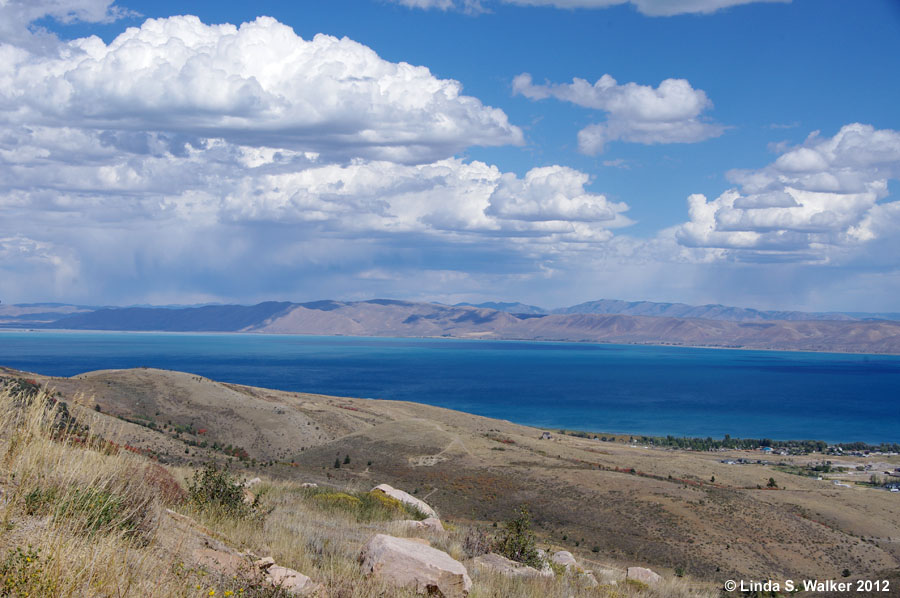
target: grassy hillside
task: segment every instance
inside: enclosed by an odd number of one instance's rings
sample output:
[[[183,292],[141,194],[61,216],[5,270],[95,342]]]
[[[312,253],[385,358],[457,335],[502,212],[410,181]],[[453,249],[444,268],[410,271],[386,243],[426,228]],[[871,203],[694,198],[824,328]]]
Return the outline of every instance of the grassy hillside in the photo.
[[[364,541],[377,531],[409,536],[390,520],[410,514],[369,512],[347,499],[316,499],[318,493],[345,493],[364,502],[369,488],[385,482],[406,490],[436,507],[451,531],[427,539],[466,564],[482,538],[496,535],[522,504],[530,507],[540,547],[569,550],[611,590],[608,594],[577,587],[567,578],[525,583],[474,575],[473,596],[600,596],[633,591],[610,585],[627,566],[650,566],[674,584],[667,595],[686,595],[687,587],[705,591],[730,578],[839,578],[845,568],[853,578],[894,576],[900,562],[900,505],[898,495],[852,483],[861,458],[848,458],[847,488],[795,474],[821,455],[785,457],[782,465],[728,465],[721,460],[760,456],[742,451],[705,453],[634,447],[623,436],[598,439],[556,434],[541,440],[541,430],[418,404],[318,396],[223,384],[188,374],[144,369],[87,373],[73,378],[46,378],[6,370],[0,374],[49,389],[81,426],[61,438],[50,424],[59,418],[38,401],[25,404],[5,391],[1,412],[0,455],[5,455],[0,472],[0,517],[9,522],[0,536],[0,561],[31,544],[52,557],[43,571],[57,574],[59,587],[99,587],[93,595],[190,595],[205,578],[194,554],[207,535],[233,550],[268,556],[313,578],[339,596],[379,595],[372,581],[361,577],[355,560]],[[237,518],[179,501],[196,470],[211,461],[229,466],[238,477],[263,477],[259,490],[262,518]],[[93,497],[99,491],[117,506],[96,530],[94,519],[54,515]],[[99,550],[94,570],[77,565],[85,550]],[[173,545],[172,535],[193,537],[196,547]],[[166,507],[190,516],[197,525],[175,521]],[[167,593],[143,594],[156,578]],[[120,571],[99,571],[99,562],[116,562]],[[190,573],[173,573],[178,562]],[[883,467],[900,465],[895,456]],[[300,484],[318,483],[315,492]],[[228,591],[224,581],[213,589]],[[778,487],[766,488],[770,476]]]
[[[208,498],[195,500],[200,478],[192,468],[162,466],[127,446],[108,439],[119,434],[109,417],[79,405],[65,404],[28,385],[0,392],[0,488],[3,494],[0,503],[0,596],[70,596],[288,596],[285,591],[269,586],[253,569],[253,561],[263,555],[310,576],[319,585],[318,596],[412,596],[378,579],[362,576],[357,559],[362,544],[376,532],[398,536],[423,535],[428,543],[464,562],[479,553],[487,535],[470,527],[448,525],[448,532],[416,533],[396,523],[415,515],[390,499],[376,499],[364,488],[305,488],[294,482],[267,480],[253,487],[258,498],[239,512]],[[470,596],[712,596],[681,579],[669,579],[651,589],[635,584],[612,585],[617,571],[598,572],[602,585],[586,590],[564,574],[538,581],[516,580],[472,572],[475,583]],[[231,485],[239,480],[218,466],[209,466]]]

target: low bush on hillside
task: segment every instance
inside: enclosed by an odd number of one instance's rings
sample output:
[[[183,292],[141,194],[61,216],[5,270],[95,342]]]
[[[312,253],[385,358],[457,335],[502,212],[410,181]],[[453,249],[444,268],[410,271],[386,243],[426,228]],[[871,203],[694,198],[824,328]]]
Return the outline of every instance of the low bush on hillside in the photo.
[[[188,488],[188,496],[191,503],[201,511],[209,511],[240,519],[245,519],[260,515],[258,495],[250,501],[245,501],[245,493],[244,482],[238,479],[225,467],[220,468],[215,462],[209,461],[202,470],[195,471]]]
[[[543,562],[537,550],[535,535],[531,528],[531,520],[529,510],[523,506],[519,508],[517,517],[506,522],[505,529],[495,540],[494,551],[510,559],[539,569],[543,566]]]

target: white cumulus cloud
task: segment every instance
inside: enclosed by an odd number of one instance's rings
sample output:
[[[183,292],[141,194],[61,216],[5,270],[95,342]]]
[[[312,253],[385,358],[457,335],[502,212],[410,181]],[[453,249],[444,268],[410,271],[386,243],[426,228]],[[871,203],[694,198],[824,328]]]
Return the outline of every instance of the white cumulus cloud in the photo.
[[[490,198],[490,205],[485,212],[501,218],[530,222],[552,220],[598,224],[605,227],[625,225],[629,222],[620,215],[627,210],[626,204],[609,202],[604,196],[586,192],[584,187],[589,183],[589,176],[568,167],[552,166],[532,169],[522,179],[510,173],[503,174]]]
[[[620,84],[611,76],[606,74],[594,83],[578,78],[567,84],[535,84],[530,74],[524,72],[513,79],[513,92],[534,100],[553,98],[580,106],[606,112],[607,118],[605,122],[591,125],[577,133],[580,152],[591,155],[601,153],[608,142],[618,140],[646,144],[669,143],[693,143],[721,135],[725,128],[706,119],[703,113],[713,107],[704,90],[695,89],[685,79],[666,79],[656,87],[632,83]]]
[[[729,190],[712,201],[701,195],[692,195],[688,200],[690,221],[678,227],[675,236],[683,246],[728,250],[720,255],[743,259],[774,259],[817,261],[834,259],[838,252],[872,240],[898,234],[896,215],[900,209],[900,201],[888,201],[888,181],[900,179],[900,132],[856,123],[843,126],[833,137],[824,138],[816,131],[800,146],[785,149],[774,162],[759,170],[733,170],[727,176],[740,187]]]
[[[406,162],[427,162],[449,156],[471,145],[521,144],[522,134],[501,110],[485,106],[477,99],[463,94],[460,82],[435,78],[426,67],[384,61],[371,49],[352,40],[320,35],[305,41],[290,28],[266,16],[242,25],[206,25],[194,16],[147,20],[141,27],[128,29],[107,45],[97,37],[78,39],[60,46],[55,56],[36,55],[13,45],[0,46],[0,120],[121,131],[158,131],[196,137],[220,137],[246,145],[264,145],[321,153],[340,159],[363,157]]]

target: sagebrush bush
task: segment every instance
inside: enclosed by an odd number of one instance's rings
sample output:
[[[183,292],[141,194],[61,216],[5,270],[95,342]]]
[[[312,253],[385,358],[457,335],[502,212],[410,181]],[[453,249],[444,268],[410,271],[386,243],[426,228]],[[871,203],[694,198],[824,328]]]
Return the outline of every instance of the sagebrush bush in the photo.
[[[188,488],[189,499],[199,510],[212,510],[236,518],[248,518],[259,514],[258,503],[258,496],[248,503],[244,499],[244,483],[231,473],[226,466],[221,468],[213,461],[209,461],[202,470],[195,471]]]
[[[524,505],[518,509],[518,516],[506,522],[506,528],[495,540],[493,550],[510,559],[539,569],[543,566],[543,562],[537,550],[535,535],[531,528],[531,520],[529,510]]]

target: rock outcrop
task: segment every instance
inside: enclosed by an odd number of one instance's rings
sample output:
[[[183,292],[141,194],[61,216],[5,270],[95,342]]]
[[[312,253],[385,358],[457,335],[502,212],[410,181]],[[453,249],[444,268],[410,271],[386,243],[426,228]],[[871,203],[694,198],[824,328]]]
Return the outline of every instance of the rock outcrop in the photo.
[[[437,514],[435,510],[423,501],[401,490],[394,488],[387,484],[381,484],[372,489],[373,492],[377,491],[408,505],[412,506],[428,517],[431,518],[438,518]]]
[[[396,586],[411,589],[421,594],[436,595],[446,598],[463,598],[468,595],[472,583],[464,566],[446,553],[410,539],[398,538],[382,534],[378,534],[369,540],[362,550],[359,559],[363,574],[374,575]]]
[[[661,580],[661,576],[649,569],[641,567],[628,567],[626,575],[626,579],[633,579],[645,583],[649,585],[653,585],[657,583]]]
[[[552,577],[553,573],[549,570],[545,571],[511,560],[501,555],[494,553],[489,553],[474,558],[473,562],[478,568],[500,574],[509,577],[525,577],[529,578],[546,577]]]

